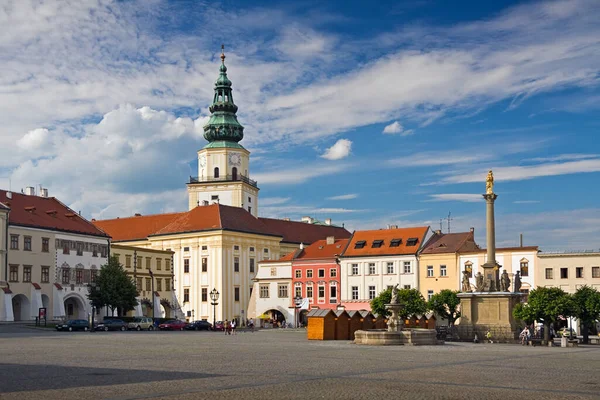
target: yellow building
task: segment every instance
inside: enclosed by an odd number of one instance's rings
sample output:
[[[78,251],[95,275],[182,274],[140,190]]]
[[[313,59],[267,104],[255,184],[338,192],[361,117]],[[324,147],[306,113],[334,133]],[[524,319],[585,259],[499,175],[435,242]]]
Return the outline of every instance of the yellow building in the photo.
[[[443,234],[438,229],[421,252],[419,256],[419,289],[422,295],[428,300],[432,295],[445,289],[456,290],[460,290],[461,274],[461,269],[459,265],[459,253],[464,252],[478,251],[479,247],[474,240],[474,228],[469,232]]]
[[[142,316],[172,318],[182,315],[180,305],[173,289],[174,271],[172,267],[174,252],[114,244],[111,244],[111,254],[117,258],[129,276],[131,276],[136,285],[138,292],[138,305],[134,311],[129,313],[133,316]]]

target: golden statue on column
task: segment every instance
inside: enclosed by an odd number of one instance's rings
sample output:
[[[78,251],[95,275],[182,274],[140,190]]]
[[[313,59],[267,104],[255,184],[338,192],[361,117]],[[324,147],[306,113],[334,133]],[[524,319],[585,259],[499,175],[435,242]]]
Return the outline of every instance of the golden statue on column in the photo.
[[[492,170],[489,170],[486,180],[486,194],[491,194],[493,193],[494,179]]]

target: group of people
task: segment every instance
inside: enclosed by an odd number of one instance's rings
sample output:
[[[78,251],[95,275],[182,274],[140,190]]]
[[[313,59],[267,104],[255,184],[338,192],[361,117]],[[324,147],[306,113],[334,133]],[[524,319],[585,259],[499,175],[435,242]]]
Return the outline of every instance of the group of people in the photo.
[[[224,332],[227,335],[235,335],[236,333],[235,328],[236,330],[236,321],[234,320],[231,321],[225,320],[223,324]]]
[[[525,326],[521,332],[519,336],[522,345],[526,345],[533,338],[544,338],[544,326],[540,326],[534,330],[532,326]],[[553,326],[550,326],[549,337],[550,341],[552,341],[556,335]]]

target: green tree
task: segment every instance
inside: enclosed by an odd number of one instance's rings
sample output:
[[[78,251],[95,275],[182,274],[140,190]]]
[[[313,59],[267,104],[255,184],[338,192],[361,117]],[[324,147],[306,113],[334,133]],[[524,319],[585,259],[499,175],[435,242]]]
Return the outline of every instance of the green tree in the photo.
[[[540,287],[533,290],[529,293],[527,304],[520,304],[515,307],[513,311],[514,318],[530,323],[534,321],[542,322],[544,325],[544,340],[548,342],[550,325],[557,320],[560,315],[565,316],[573,315],[574,308],[572,298],[560,288],[550,287]]]
[[[123,315],[127,312],[134,309],[138,303],[136,298],[138,294],[136,286],[131,277],[129,277],[116,257],[111,257],[106,265],[102,266],[95,280],[95,285],[88,285],[89,292],[88,297],[92,305],[98,308],[105,307],[109,308],[113,313],[116,309],[119,316]]]
[[[427,303],[419,291],[415,289],[400,289],[398,292],[398,297],[399,301],[403,306],[399,313],[401,318],[405,319],[413,315],[421,315],[426,313],[428,309]],[[388,317],[391,313],[385,308],[385,305],[390,303],[392,295],[392,288],[388,288],[380,293],[377,297],[371,300],[371,311],[375,314]]]
[[[583,343],[588,343],[589,339],[589,329],[592,327],[596,320],[600,319],[600,292],[593,288],[586,285],[579,288],[572,296],[574,307],[573,316],[579,319],[582,327]]]
[[[434,294],[428,302],[428,308],[444,319],[448,320],[448,326],[453,327],[455,322],[461,315],[460,310],[459,312],[460,298],[456,295],[460,292],[447,289],[444,289],[438,293]]]

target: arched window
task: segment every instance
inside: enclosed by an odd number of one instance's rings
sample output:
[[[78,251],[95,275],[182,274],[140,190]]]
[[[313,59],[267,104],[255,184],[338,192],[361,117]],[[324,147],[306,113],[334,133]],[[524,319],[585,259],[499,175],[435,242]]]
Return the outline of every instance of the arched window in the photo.
[[[238,168],[234,167],[232,169],[232,179],[233,181],[237,181],[238,180],[237,169]]]
[[[220,168],[216,167],[214,169],[214,178],[219,178],[219,169]]]
[[[520,260],[520,268],[521,276],[526,277],[528,277],[529,263],[527,259],[525,258],[524,258]]]

